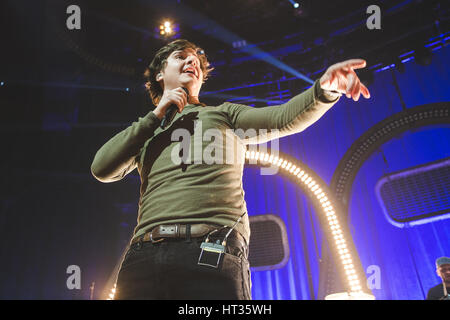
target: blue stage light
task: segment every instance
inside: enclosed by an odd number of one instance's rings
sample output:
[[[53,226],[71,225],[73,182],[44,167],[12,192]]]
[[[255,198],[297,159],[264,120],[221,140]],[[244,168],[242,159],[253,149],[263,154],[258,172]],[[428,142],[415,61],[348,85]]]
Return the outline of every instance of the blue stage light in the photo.
[[[298,2],[296,2],[293,0],[289,0],[289,1],[293,6],[293,7],[297,9],[298,7],[299,9],[299,5],[300,6]]]

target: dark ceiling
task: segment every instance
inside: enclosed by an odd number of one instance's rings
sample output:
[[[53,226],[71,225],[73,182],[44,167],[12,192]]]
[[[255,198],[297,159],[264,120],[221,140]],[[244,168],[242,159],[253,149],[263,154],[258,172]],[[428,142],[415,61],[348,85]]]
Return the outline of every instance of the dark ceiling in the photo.
[[[207,91],[249,82],[262,81],[269,74],[273,80],[287,75],[274,66],[253,58],[248,59],[248,54],[237,48],[220,32],[202,27],[203,20],[208,19],[248,44],[253,44],[296,70],[313,78],[318,77],[315,73],[340,60],[356,57],[366,58],[369,65],[381,62],[387,63],[394,57],[425,44],[428,39],[449,30],[449,2],[436,0],[398,0],[384,1],[348,0],[344,1],[302,0],[296,10],[288,0],[210,0],[206,1],[192,0],[153,1],[149,0],[123,1],[78,1],[82,14],[82,30],[67,30],[64,23],[68,16],[65,11],[71,1],[62,0],[32,1],[15,0],[3,2],[6,8],[2,11],[5,37],[11,45],[6,48],[9,68],[5,78],[26,81],[23,75],[32,69],[41,74],[41,81],[66,81],[77,76],[85,76],[94,70],[96,78],[123,77],[112,82],[140,81],[143,69],[157,49],[171,39],[157,39],[155,29],[166,18],[179,24],[179,37],[188,39],[202,46],[216,69],[214,73],[215,84],[208,84]],[[369,16],[366,12],[367,6],[377,4],[381,10],[381,30],[367,30],[366,21]],[[239,65],[240,76],[236,79],[234,68]],[[30,52],[35,56],[30,61]]]
[[[156,50],[172,39],[159,39],[157,26],[167,18],[179,25],[179,37],[191,40],[204,48],[215,69],[202,89],[201,100],[212,106],[234,97],[234,101],[260,107],[272,100],[288,99],[310,85],[275,66],[251,56],[242,49],[233,47],[233,40],[245,40],[249,47],[257,47],[286,65],[315,81],[332,63],[356,57],[367,59],[369,71],[371,66],[391,64],[400,55],[423,46],[434,37],[449,31],[450,2],[435,0],[399,0],[383,1],[349,0],[343,1],[301,0],[297,11],[288,0],[204,0],[155,1],[149,0],[122,1],[62,0],[5,0],[0,3],[0,29],[2,42],[0,80],[6,84],[0,87],[0,103],[5,111],[1,118],[1,129],[25,141],[37,138],[36,131],[43,135],[40,141],[30,145],[68,148],[65,140],[60,135],[70,136],[73,142],[66,155],[72,154],[74,147],[78,154],[94,153],[111,135],[153,107],[143,89],[143,72]],[[68,158],[64,161],[48,164],[45,157],[35,166],[86,171],[91,159]],[[81,30],[67,30],[67,7],[75,3],[81,8]],[[366,25],[368,6],[376,4],[381,8],[381,30],[369,30]],[[26,157],[16,157],[10,161],[16,166],[27,166]],[[14,140],[7,139],[7,147],[16,148]],[[370,79],[369,74],[361,71],[361,79]],[[221,90],[229,96],[211,94]],[[35,153],[39,154],[42,148],[36,146]],[[250,84],[264,83],[256,86]]]

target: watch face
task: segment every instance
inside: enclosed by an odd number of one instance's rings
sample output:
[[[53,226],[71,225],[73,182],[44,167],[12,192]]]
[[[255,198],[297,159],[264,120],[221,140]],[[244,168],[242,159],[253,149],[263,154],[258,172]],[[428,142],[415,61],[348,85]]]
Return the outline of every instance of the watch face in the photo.
[[[323,90],[324,92],[324,96],[327,100],[332,101],[336,99],[342,95],[341,93],[335,91]]]

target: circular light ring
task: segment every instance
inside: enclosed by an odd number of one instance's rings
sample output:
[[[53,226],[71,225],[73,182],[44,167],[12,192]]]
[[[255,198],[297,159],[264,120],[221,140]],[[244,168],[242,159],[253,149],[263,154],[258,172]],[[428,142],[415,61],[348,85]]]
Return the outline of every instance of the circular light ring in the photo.
[[[351,275],[351,280],[347,279],[348,287],[356,287],[351,281],[356,281],[354,277],[357,273],[353,259],[348,248],[343,230],[340,225],[334,208],[339,206],[333,203],[333,197],[329,191],[327,185],[311,170],[305,165],[297,160],[292,159],[286,155],[273,156],[270,151],[264,152],[247,150],[245,153],[246,164],[260,166],[268,166],[267,158],[272,160],[268,164],[278,166],[279,171],[292,180],[303,189],[312,200],[318,210],[318,214],[328,219],[328,226],[323,226],[329,230],[327,234],[331,235],[330,239],[334,242],[334,249],[341,263],[344,277]]]
[[[425,126],[439,124],[446,124],[450,123],[450,102],[438,102],[419,106],[402,111],[391,116],[374,125],[357,139],[341,159],[333,175],[330,185],[330,189],[333,190],[337,200],[342,202],[346,207],[346,217],[348,214],[348,205],[353,183],[359,170],[367,159],[385,143],[407,131]]]

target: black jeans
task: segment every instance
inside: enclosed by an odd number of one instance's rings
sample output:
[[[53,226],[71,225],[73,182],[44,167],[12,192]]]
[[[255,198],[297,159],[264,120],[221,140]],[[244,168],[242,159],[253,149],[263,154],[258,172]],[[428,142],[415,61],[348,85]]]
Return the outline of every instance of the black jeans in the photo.
[[[115,299],[134,300],[145,299],[196,300],[200,299],[205,300],[251,300],[251,281],[248,257],[248,247],[234,229],[228,238],[225,255],[224,253],[217,268],[197,264],[201,251],[200,246],[206,237],[187,239],[165,239],[160,243],[144,242],[139,242],[132,245],[126,254],[119,272],[117,281]],[[223,233],[219,233],[219,239],[223,239]],[[211,241],[218,238],[210,237]]]

